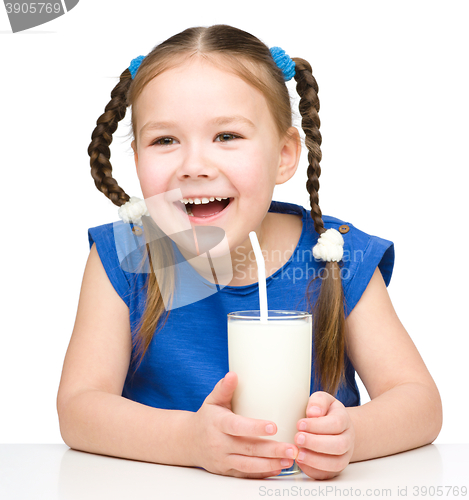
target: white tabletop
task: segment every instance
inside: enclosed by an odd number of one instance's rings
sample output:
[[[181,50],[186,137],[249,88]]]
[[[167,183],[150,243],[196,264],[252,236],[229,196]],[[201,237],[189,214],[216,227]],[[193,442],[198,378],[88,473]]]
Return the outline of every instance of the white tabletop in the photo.
[[[261,480],[241,479],[211,474],[201,469],[161,465],[115,458],[85,453],[69,449],[66,445],[54,444],[0,444],[0,500],[56,500],[89,500],[202,499],[245,500],[263,498],[342,498],[361,496],[371,498],[407,498],[436,497],[469,499],[469,444],[446,444],[430,445],[393,456],[351,464],[336,478],[326,481],[314,481],[303,473],[287,477],[278,477]]]

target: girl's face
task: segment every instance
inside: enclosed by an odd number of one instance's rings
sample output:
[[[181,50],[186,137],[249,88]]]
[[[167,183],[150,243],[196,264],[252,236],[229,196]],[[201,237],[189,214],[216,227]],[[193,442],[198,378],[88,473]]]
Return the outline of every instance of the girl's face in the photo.
[[[203,59],[197,58],[166,71],[148,83],[133,106],[136,119],[136,138],[132,143],[138,175],[143,195],[146,200],[170,191],[180,190],[179,200],[194,200],[195,204],[172,203],[172,210],[188,219],[191,226],[206,225],[222,228],[225,232],[231,251],[248,240],[248,233],[252,230],[259,231],[272,199],[274,186],[288,180],[294,173],[298,164],[300,149],[298,131],[292,127],[290,136],[280,137],[263,94],[233,73],[220,69]],[[214,200],[207,204],[205,200]]]

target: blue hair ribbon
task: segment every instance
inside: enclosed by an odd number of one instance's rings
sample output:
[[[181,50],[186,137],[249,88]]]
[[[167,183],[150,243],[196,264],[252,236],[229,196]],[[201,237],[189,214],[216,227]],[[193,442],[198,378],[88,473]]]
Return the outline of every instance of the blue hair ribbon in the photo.
[[[288,56],[284,50],[279,47],[271,47],[270,51],[276,65],[281,69],[284,76],[285,81],[291,80],[294,76],[296,72],[296,66],[294,61]]]
[[[128,69],[129,69],[130,73],[131,73],[132,79],[134,79],[138,69],[139,69],[141,63],[145,57],[145,56],[140,55],[132,60]]]

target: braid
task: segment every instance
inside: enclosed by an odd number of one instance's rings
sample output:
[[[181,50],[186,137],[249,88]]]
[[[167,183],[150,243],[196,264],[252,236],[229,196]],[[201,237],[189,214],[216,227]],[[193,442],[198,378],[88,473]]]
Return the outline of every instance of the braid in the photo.
[[[129,197],[112,176],[112,167],[109,160],[111,155],[109,147],[112,141],[112,134],[116,131],[119,121],[123,119],[125,115],[127,107],[127,100],[126,96],[132,80],[130,72],[127,68],[120,76],[120,80],[111,93],[111,99],[105,109],[105,112],[97,119],[97,125],[92,134],[92,140],[87,151],[90,157],[91,174],[95,182],[96,187],[116,205],[120,206],[129,200]]]
[[[294,60],[296,67],[295,79],[297,83],[296,89],[301,98],[299,104],[299,110],[302,117],[302,127],[305,133],[305,144],[308,150],[308,163],[306,188],[310,196],[311,214],[314,223],[315,229],[318,234],[322,234],[325,230],[319,203],[318,193],[319,189],[319,178],[321,173],[320,162],[322,158],[322,153],[320,147],[322,141],[322,137],[319,131],[320,121],[318,114],[320,107],[318,96],[318,85],[312,73],[312,69],[309,63],[303,59],[295,58]]]
[[[327,392],[335,394],[344,377],[345,329],[344,298],[339,264],[335,262],[327,262],[323,273],[319,295],[316,302],[314,314],[314,348],[316,377]],[[320,106],[318,96],[318,86],[309,63],[303,59],[295,58],[297,90],[300,97],[299,110],[302,117],[302,125],[305,135],[305,143],[308,150],[308,163],[306,187],[310,197],[311,213],[316,232],[320,235],[326,231],[319,205],[319,179],[321,172],[320,163],[322,156],[320,147],[322,140],[319,130],[320,124],[318,113]],[[318,278],[314,278],[308,285],[308,291],[312,283]]]

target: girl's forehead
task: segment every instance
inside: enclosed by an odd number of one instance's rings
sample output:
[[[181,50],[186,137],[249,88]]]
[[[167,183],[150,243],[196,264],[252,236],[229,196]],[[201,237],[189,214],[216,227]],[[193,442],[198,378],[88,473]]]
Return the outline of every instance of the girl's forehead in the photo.
[[[228,65],[215,63],[202,57],[195,57],[187,59],[155,76],[143,89],[136,101],[136,108],[143,113],[178,106],[184,103],[192,107],[201,103],[217,107],[233,107],[251,108],[255,112],[261,112],[262,108],[267,108],[267,101],[261,92],[238,75]]]
[[[190,58],[186,58],[162,72],[151,80],[143,90],[149,87],[149,91],[157,89],[171,90],[176,91],[182,87],[195,87],[199,84],[214,86],[235,87],[244,87],[247,85],[252,88],[245,80],[238,75],[233,67],[224,58],[216,57],[208,59],[201,56],[195,56]],[[164,86],[168,84],[169,89]]]

